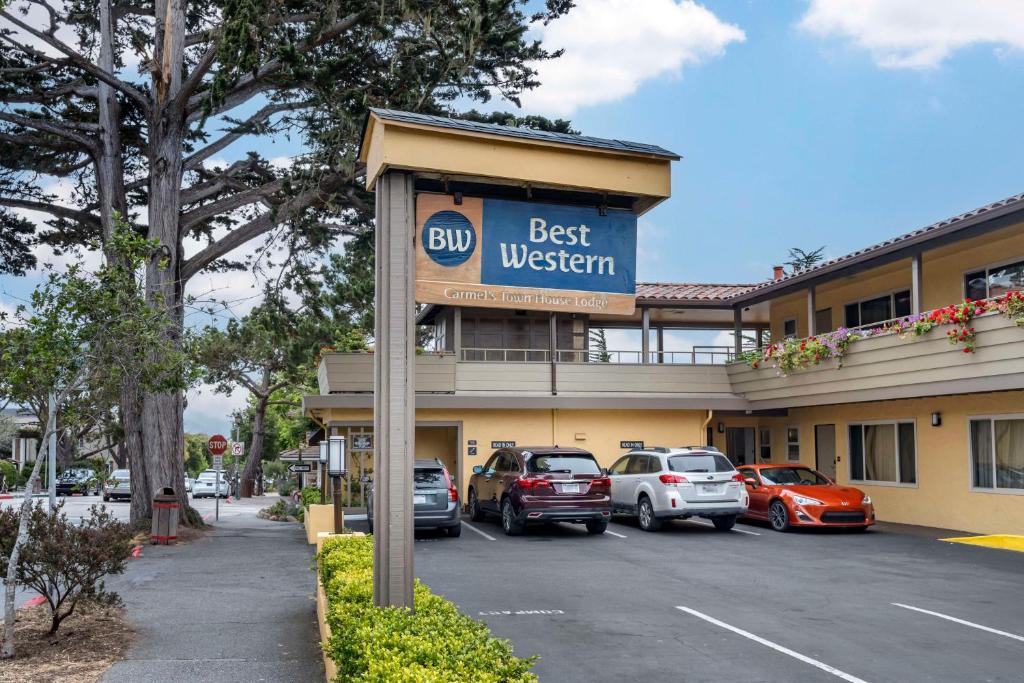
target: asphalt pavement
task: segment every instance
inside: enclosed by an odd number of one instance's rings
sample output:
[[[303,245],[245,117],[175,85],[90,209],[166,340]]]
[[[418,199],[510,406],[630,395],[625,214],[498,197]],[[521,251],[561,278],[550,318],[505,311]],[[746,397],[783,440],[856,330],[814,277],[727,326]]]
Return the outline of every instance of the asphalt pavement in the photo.
[[[534,529],[517,538],[505,537],[497,523],[465,523],[460,539],[429,533],[419,534],[415,549],[415,575],[472,616],[484,620],[496,635],[510,639],[519,656],[540,655],[536,670],[541,680],[557,683],[635,681],[831,682],[1024,681],[1024,554],[941,542],[942,531],[881,524],[865,534],[822,532],[777,533],[764,526],[743,524],[724,534],[700,522],[674,522],[658,533],[646,533],[631,523],[613,523],[604,536],[588,536],[581,527],[561,524]]]

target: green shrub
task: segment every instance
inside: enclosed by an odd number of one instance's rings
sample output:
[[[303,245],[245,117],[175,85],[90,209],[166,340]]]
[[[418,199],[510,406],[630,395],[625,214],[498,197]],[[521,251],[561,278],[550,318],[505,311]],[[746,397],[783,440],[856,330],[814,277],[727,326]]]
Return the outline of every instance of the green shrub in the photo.
[[[332,638],[324,646],[326,652],[338,666],[338,681],[361,683],[413,682],[418,683],[448,683],[452,681],[472,681],[476,683],[536,683],[537,677],[529,671],[536,658],[521,659],[514,656],[509,642],[493,636],[485,625],[459,612],[453,603],[433,593],[417,580],[414,594],[415,612],[400,608],[376,608],[372,601],[372,536],[327,540],[320,556],[319,566],[328,604],[327,620],[332,630]]]
[[[312,504],[321,504],[321,489],[314,487],[305,487],[300,491],[302,506],[307,509]]]
[[[0,460],[0,475],[2,475],[7,487],[11,489],[18,485],[20,481],[17,467],[11,461],[5,460]]]

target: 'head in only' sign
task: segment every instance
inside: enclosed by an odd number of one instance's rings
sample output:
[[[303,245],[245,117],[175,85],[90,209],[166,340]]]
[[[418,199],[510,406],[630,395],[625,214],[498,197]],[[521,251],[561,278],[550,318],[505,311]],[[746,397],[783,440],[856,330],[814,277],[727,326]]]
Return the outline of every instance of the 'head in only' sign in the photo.
[[[217,434],[210,437],[207,444],[209,452],[214,455],[223,455],[228,447],[228,440],[222,435]]]

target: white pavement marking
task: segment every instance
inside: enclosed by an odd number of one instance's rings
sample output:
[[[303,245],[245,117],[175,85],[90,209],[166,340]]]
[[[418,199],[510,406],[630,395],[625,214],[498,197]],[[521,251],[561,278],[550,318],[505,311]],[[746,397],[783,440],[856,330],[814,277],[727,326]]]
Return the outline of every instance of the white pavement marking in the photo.
[[[482,536],[488,540],[493,541],[498,540],[494,537],[475,527],[464,521],[460,523],[465,527],[473,531]]]
[[[757,532],[747,531],[749,530],[739,529],[734,527],[730,530],[734,532],[750,535],[760,536],[761,534]],[[704,526],[713,526],[713,523],[700,520],[689,519],[684,521]]]
[[[751,633],[733,626],[693,609],[683,606],[676,606],[677,609],[690,614],[720,627],[742,636],[822,670],[850,683],[867,683],[864,680],[824,663]]]
[[[613,536],[624,539],[628,537],[627,536],[619,533],[608,530],[607,529],[605,533],[606,533]]]
[[[891,605],[902,608],[934,616],[956,623],[1023,642],[1024,642],[1024,636],[1019,635],[996,629],[941,613],[924,609],[909,605],[895,602]]]

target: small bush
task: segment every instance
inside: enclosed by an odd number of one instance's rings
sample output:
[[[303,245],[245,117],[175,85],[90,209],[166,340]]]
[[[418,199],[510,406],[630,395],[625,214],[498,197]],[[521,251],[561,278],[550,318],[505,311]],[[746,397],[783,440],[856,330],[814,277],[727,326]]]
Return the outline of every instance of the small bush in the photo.
[[[300,494],[301,496],[302,506],[307,509],[312,504],[321,504],[321,489],[314,487],[306,487],[301,490]]]
[[[452,681],[472,681],[476,683],[536,683],[537,677],[529,671],[536,658],[522,659],[515,657],[508,642],[493,636],[485,625],[459,612],[454,603],[434,594],[417,580],[415,587],[415,612],[400,608],[379,608],[372,605],[372,536],[327,541],[319,558],[321,577],[327,595],[328,607],[327,620],[332,630],[332,638],[324,646],[326,652],[338,666],[338,681],[386,683],[392,682],[445,683]]]
[[[17,467],[11,461],[5,460],[0,460],[0,476],[6,484],[8,489],[12,489],[19,485],[19,475]]]
[[[281,518],[292,517],[296,518],[300,522],[304,520],[304,507],[291,503],[283,499],[280,499],[265,509],[264,512],[271,517],[277,517]]]
[[[103,606],[118,606],[121,599],[116,593],[106,590],[103,576],[123,573],[131,551],[132,533],[128,525],[117,520],[103,507],[91,506],[89,515],[79,525],[71,522],[60,506],[51,514],[39,501],[29,511],[28,538],[22,549],[16,573],[18,583],[34,590],[46,598],[51,612],[50,634],[56,633],[63,621],[72,615],[80,602],[87,601]],[[0,575],[6,575],[9,558],[17,535],[21,508],[0,508]]]

